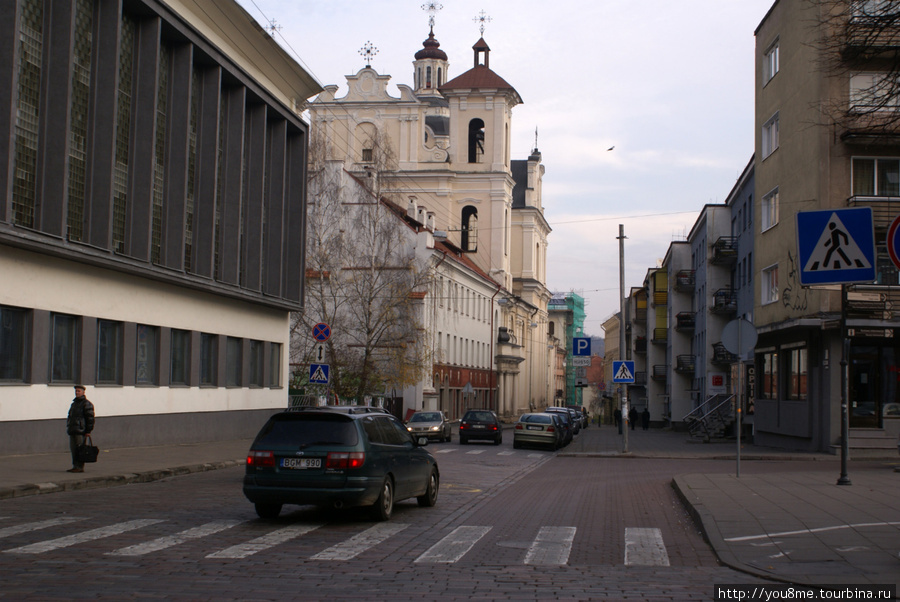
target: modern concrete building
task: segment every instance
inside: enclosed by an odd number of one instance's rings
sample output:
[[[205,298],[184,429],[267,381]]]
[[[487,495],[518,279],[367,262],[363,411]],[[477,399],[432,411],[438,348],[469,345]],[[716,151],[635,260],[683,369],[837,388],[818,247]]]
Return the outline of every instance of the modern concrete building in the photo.
[[[0,138],[10,142],[0,148],[0,278],[4,284],[0,297],[0,453],[66,450],[65,421],[74,383],[85,384],[97,410],[97,443],[105,447],[162,444],[250,436],[274,408],[285,407],[289,313],[302,308],[305,229],[305,176],[308,128],[296,109],[322,87],[269,37],[241,7],[231,0],[71,0],[10,0],[0,3]]]

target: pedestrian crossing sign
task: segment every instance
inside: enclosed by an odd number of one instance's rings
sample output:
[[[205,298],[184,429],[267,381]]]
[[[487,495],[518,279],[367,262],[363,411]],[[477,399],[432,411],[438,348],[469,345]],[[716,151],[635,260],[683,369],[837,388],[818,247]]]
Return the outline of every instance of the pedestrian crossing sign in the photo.
[[[309,380],[310,384],[329,384],[329,372],[330,366],[322,364],[310,364]]]
[[[868,207],[835,209],[797,213],[798,255],[800,271],[800,281],[802,285],[860,283],[875,281],[875,247],[872,209]]]
[[[634,361],[613,361],[613,383],[635,383],[634,371]]]

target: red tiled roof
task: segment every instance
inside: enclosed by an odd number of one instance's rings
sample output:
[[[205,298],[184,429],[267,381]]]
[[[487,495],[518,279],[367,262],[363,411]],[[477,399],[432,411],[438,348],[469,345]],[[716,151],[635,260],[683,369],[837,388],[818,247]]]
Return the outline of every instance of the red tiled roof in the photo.
[[[487,67],[483,65],[477,65],[468,71],[447,82],[438,89],[442,91],[458,89],[491,88],[493,89],[512,90],[518,98],[518,94],[512,86],[502,78]],[[522,102],[520,96],[518,101]]]

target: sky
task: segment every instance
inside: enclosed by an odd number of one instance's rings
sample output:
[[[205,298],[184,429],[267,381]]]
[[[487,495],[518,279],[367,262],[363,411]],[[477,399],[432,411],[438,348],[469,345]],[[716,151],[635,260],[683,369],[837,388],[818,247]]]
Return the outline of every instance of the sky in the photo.
[[[619,310],[619,224],[624,225],[625,291],[642,285],[646,273],[663,259],[672,240],[685,240],[704,205],[724,202],[754,152],[754,32],[775,0],[525,0],[253,0],[237,0],[264,27],[275,20],[274,38],[323,85],[339,85],[338,97],[346,95],[346,78],[367,64],[360,51],[369,42],[377,49],[370,64],[378,73],[391,76],[390,94],[400,97],[394,84],[412,85],[412,60],[429,33],[427,4],[436,4],[434,34],[449,58],[451,79],[473,67],[473,45],[482,35],[490,47],[490,68],[517,90],[524,103],[513,108],[512,159],[526,159],[537,143],[546,170],[543,181],[543,209],[550,226],[546,283],[553,292],[574,292],[585,298],[585,335],[603,336],[602,323]]]

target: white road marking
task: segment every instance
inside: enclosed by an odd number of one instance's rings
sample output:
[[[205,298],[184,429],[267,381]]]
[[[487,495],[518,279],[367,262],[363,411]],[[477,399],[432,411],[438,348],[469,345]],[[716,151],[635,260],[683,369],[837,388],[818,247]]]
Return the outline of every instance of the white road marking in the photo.
[[[38,530],[79,521],[84,520],[84,518],[72,517],[62,517],[38,522],[26,523],[20,525],[8,527],[0,529],[0,538],[8,537],[14,535]]]
[[[238,559],[247,557],[306,534],[323,526],[323,524],[311,524],[307,525],[294,525],[283,528],[241,544],[238,544],[206,556],[208,558]]]
[[[737,537],[725,538],[724,541],[729,542],[737,542],[768,538],[802,534],[807,534],[844,529],[852,529],[866,527],[895,526],[900,526],[900,521],[892,522],[863,523],[840,525],[810,529],[804,529],[792,531],[787,531],[769,534],[763,534]]]
[[[541,528],[535,540],[529,548],[525,558],[525,565],[563,565],[567,563],[576,531],[576,527],[556,527],[546,526]]]
[[[17,553],[38,554],[82,543],[120,534],[129,531],[164,522],[160,519],[142,519],[113,524],[109,526],[91,530],[69,536],[37,543],[4,551],[10,553]]]
[[[456,449],[454,448],[446,448],[438,450],[437,451],[431,453],[442,453],[440,454],[450,453],[456,451]]]
[[[516,454],[516,452],[512,451],[505,451],[497,453],[500,456],[511,456]]]
[[[215,521],[183,531],[174,535],[163,537],[147,542],[123,548],[107,553],[107,555],[124,556],[138,556],[162,550],[185,542],[194,539],[205,537],[238,525],[242,521]]]
[[[478,455],[484,453],[484,450],[471,450],[473,451],[468,451],[467,454],[472,455]]]
[[[374,526],[348,539],[311,557],[314,560],[350,560],[408,527],[408,524],[394,523],[382,523]]]
[[[485,535],[490,531],[492,527],[482,526],[461,526],[439,541],[415,560],[416,563],[455,563],[463,556]]]
[[[656,528],[625,528],[625,565],[650,566],[669,566],[669,560],[660,529]]]
[[[528,454],[528,457],[531,458],[541,458],[545,456],[543,454],[531,453],[533,454]]]

